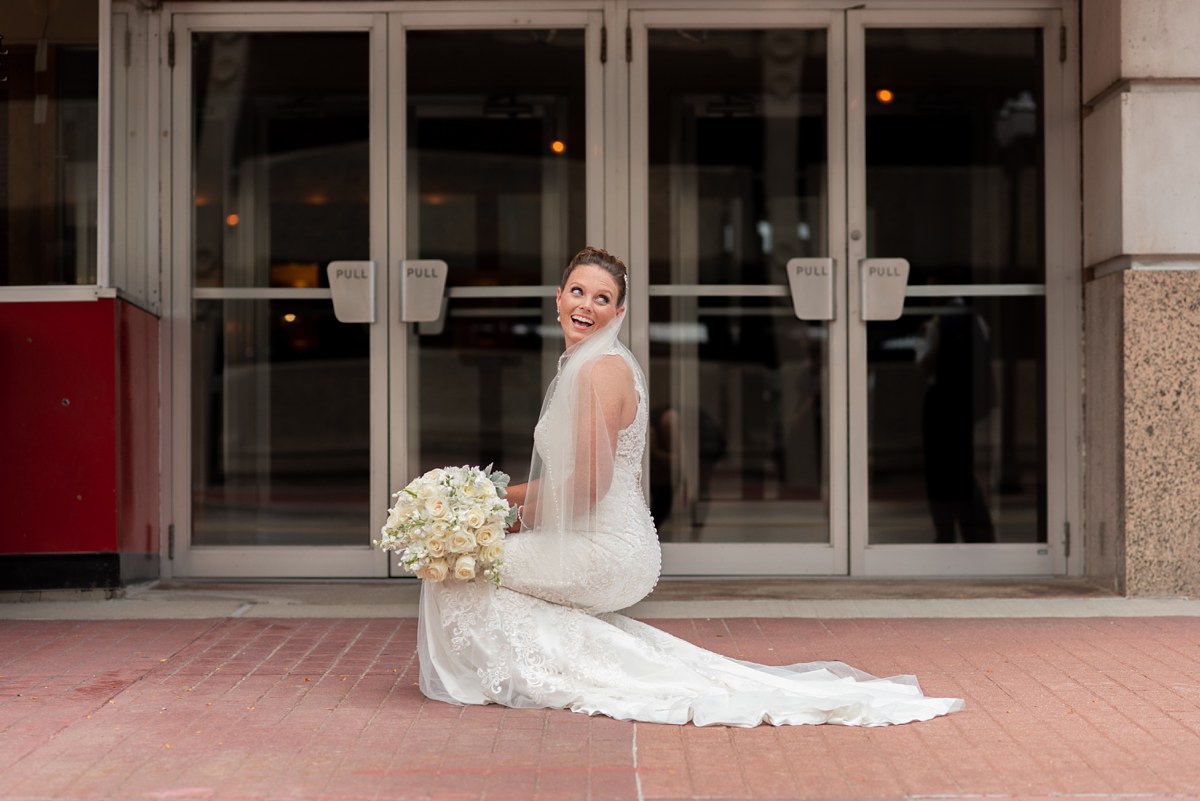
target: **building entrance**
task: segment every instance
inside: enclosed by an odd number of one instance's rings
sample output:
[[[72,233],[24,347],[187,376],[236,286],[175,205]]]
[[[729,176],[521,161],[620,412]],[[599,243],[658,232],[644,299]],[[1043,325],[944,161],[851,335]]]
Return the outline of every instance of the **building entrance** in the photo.
[[[379,577],[399,572],[372,546],[393,489],[438,464],[495,464],[522,481],[529,464],[533,425],[562,347],[552,299],[563,265],[585,243],[624,254],[631,268],[627,339],[649,376],[652,432],[647,494],[663,540],[665,573],[684,575],[1021,575],[1066,573],[1071,501],[1065,338],[1076,307],[1052,279],[1075,266],[1063,168],[1073,144],[1062,114],[1073,71],[1059,53],[1062,11],[937,11],[658,9],[648,4],[600,3],[593,10],[545,5],[518,13],[469,10],[294,11],[166,14],[172,35],[172,414],[176,576]],[[369,322],[340,322],[331,299],[329,263],[348,261],[369,269]],[[444,270],[445,289],[417,310],[403,272],[415,262]]]

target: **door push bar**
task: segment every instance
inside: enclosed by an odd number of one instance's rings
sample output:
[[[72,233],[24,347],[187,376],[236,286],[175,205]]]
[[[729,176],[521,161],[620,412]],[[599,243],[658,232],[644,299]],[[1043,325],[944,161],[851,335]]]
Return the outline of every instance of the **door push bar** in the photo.
[[[902,258],[872,258],[860,260],[860,277],[862,318],[866,321],[886,321],[898,319],[902,314],[910,267],[908,261]]]
[[[787,262],[786,268],[794,312],[798,319],[810,321],[830,321],[836,319],[835,292],[835,260],[831,258],[794,258]],[[910,267],[907,260],[900,258],[873,258],[860,260],[861,312],[864,321],[881,321],[898,319],[902,314]]]
[[[445,261],[434,259],[400,260],[400,321],[418,323],[418,334],[436,334],[441,332],[445,317],[445,289],[448,267]]]
[[[830,321],[836,318],[834,283],[835,260],[831,258],[793,258],[787,262],[786,269],[794,311],[797,319],[809,321]]]
[[[448,269],[443,260],[401,260],[400,265],[400,321],[420,324],[420,333],[437,333],[427,330],[430,326],[439,328],[444,315],[445,286]],[[375,323],[376,266],[374,261],[333,261],[326,267],[336,318],[343,323]]]
[[[336,320],[343,323],[375,323],[375,263],[371,261],[332,261],[326,266]]]
[[[422,333],[434,333],[444,319],[445,289],[448,266],[443,260],[424,259],[400,261],[400,319],[404,322],[422,323]],[[835,262],[833,258],[797,258],[788,261],[786,267],[794,313],[799,320],[834,320],[836,316],[834,284]],[[863,320],[896,320],[902,315],[909,270],[908,260],[898,258],[882,259],[860,260],[861,307]],[[343,323],[375,323],[376,264],[372,261],[332,261],[327,268],[335,315]]]

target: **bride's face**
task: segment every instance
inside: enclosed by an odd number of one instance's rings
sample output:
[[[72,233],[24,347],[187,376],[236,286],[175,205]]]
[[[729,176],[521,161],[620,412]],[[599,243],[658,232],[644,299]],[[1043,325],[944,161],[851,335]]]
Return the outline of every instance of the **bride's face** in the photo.
[[[565,286],[556,290],[556,300],[560,323],[566,336],[566,343],[568,347],[578,342],[624,313],[624,307],[617,307],[618,291],[616,279],[603,268],[592,265],[579,265],[570,274]]]

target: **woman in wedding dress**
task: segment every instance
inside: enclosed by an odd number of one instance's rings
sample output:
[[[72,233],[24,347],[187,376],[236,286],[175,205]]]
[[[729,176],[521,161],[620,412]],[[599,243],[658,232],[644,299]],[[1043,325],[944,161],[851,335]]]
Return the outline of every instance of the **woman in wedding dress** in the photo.
[[[499,587],[487,581],[423,581],[418,634],[421,691],[430,698],[456,704],[497,703],[512,707],[561,708],[620,719],[679,724],[743,726],[832,723],[869,726],[929,719],[962,708],[960,699],[925,697],[912,676],[878,679],[837,661],[769,667],[723,657],[617,613],[647,596],[659,578],[660,550],[654,525],[644,499],[641,476],[648,417],[646,383],[637,362],[617,338],[623,320],[627,278],[625,264],[605,251],[587,247],[570,262],[555,296],[566,345],[534,432],[535,452],[528,483],[509,488],[507,499],[519,508],[521,529],[507,537]]]

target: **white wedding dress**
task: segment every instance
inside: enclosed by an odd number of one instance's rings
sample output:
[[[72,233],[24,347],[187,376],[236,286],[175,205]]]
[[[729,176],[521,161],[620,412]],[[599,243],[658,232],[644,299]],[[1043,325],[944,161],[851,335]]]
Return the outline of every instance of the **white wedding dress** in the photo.
[[[656,532],[642,492],[641,473],[648,418],[644,380],[636,366],[633,370],[638,399],[634,422],[618,433],[611,487],[596,508],[596,530],[561,533],[537,528],[508,536],[500,588],[486,581],[423,582],[418,639],[421,690],[432,699],[459,704],[497,703],[512,707],[561,708],[619,719],[678,724],[743,726],[834,723],[869,726],[929,719],[962,708],[960,699],[925,697],[912,676],[878,679],[839,662],[818,662],[777,667],[760,665],[720,656],[615,612],[642,600],[657,583],[661,557]],[[544,417],[535,432],[535,447],[544,454],[548,436]]]

